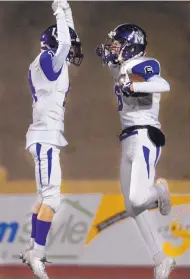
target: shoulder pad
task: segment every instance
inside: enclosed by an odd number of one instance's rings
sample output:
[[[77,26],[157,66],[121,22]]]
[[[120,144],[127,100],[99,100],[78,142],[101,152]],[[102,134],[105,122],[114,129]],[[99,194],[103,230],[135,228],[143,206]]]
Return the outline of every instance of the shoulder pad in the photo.
[[[56,50],[52,49],[48,50],[47,49],[47,53],[53,57],[54,57],[54,56],[56,52]]]
[[[40,58],[40,66],[45,75],[49,81],[56,81],[59,76],[61,72],[62,68],[57,72],[54,72],[52,64],[52,58],[55,54],[55,51],[51,49],[52,50],[47,50],[41,53]]]
[[[132,68],[132,73],[137,75],[140,76],[146,80],[147,80],[153,76],[155,75],[159,75],[160,73],[160,65],[158,61],[152,58],[145,58],[147,59],[143,59],[136,62],[139,62],[135,64]]]
[[[41,53],[41,55],[47,56],[50,55],[51,57],[55,57],[54,56],[56,52],[56,50],[52,49],[48,50],[46,50]]]

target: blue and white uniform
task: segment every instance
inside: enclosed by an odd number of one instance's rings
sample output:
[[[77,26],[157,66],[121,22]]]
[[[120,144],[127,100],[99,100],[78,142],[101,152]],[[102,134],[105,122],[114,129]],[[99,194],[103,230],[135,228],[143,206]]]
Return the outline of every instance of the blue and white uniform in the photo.
[[[66,20],[65,12],[61,9],[57,14],[58,38],[59,46],[57,51],[50,49],[51,50],[46,50],[39,54],[29,67],[29,72],[28,76],[33,98],[33,121],[28,130],[26,137],[26,148],[35,143],[39,142],[52,144],[58,146],[65,146],[67,143],[64,137],[64,118],[65,106],[64,108],[65,101],[69,88],[68,63],[66,59],[68,55],[71,44],[69,29]]]
[[[26,147],[33,156],[35,163],[36,182],[41,202],[50,206],[56,211],[59,205],[61,178],[61,173],[59,152],[60,154],[60,148],[68,144],[64,136],[64,122],[65,102],[69,87],[68,63],[67,58],[71,45],[71,40],[69,30],[69,26],[74,29],[74,26],[70,6],[66,11],[59,7],[56,12],[58,49],[56,50],[50,49],[42,51],[30,65],[28,77],[33,99],[33,121],[28,130],[26,136]]]
[[[114,78],[114,86],[118,104],[118,109],[120,116],[122,129],[138,125],[150,125],[160,129],[160,123],[158,118],[159,114],[159,108],[161,95],[160,93],[169,91],[170,87],[168,82],[160,76],[160,65],[157,60],[142,56],[125,61],[120,65],[108,64]],[[155,172],[155,168],[161,153],[161,148],[154,145],[148,135],[148,129],[138,129],[121,137],[122,151],[122,156],[120,170],[120,175],[122,191],[125,193],[126,205],[133,204],[137,207],[141,207],[147,200],[149,195],[149,187],[154,184]],[[143,81],[139,82],[133,82],[134,93],[138,93],[138,97],[132,96],[126,97],[121,94],[118,88],[120,77],[122,75],[126,75],[127,83],[130,79],[128,77],[132,74],[141,77]]]
[[[121,190],[124,197],[125,207],[130,216],[134,218],[139,228],[141,233],[147,244],[154,260],[161,253],[162,241],[157,231],[155,222],[146,210],[149,208],[157,208],[156,202],[158,198],[158,193],[155,193],[154,185],[155,173],[155,169],[161,153],[161,147],[155,145],[151,140],[148,134],[148,128],[143,129],[136,129],[129,133],[123,134],[120,138],[122,146],[122,151],[120,167],[120,178]],[[134,126],[140,125],[142,126],[149,125],[160,129],[160,123],[158,118],[161,93],[169,91],[170,87],[167,81],[160,76],[160,65],[158,61],[152,58],[144,57],[137,57],[124,62],[120,65],[109,64],[109,67],[112,72],[114,79],[114,86],[118,104],[118,109],[120,116],[122,129],[128,128]],[[135,94],[134,96],[125,97],[119,89],[120,76],[125,74],[127,83],[131,74],[135,75],[142,78],[142,82],[133,82],[133,86]]]
[[[122,129],[136,125],[151,125],[155,127],[160,128],[160,123],[158,119],[159,111],[160,97],[160,93],[167,91],[169,91],[169,85],[167,81],[163,79],[160,75],[160,65],[158,61],[152,58],[144,57],[138,57],[124,62],[121,66],[116,66],[112,64],[109,65],[110,68],[114,77],[115,88],[117,88],[119,77],[124,74],[130,75],[133,74],[140,77],[146,81],[144,82],[133,82],[134,92],[140,93],[139,96],[141,97],[126,97],[121,94],[116,93],[118,100],[118,110],[120,114]],[[148,96],[141,96],[141,93],[148,93]]]

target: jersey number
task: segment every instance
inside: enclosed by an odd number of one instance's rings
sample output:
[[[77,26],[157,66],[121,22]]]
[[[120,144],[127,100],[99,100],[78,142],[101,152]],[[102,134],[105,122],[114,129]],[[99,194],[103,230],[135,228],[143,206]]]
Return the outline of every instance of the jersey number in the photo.
[[[122,111],[123,107],[123,101],[121,93],[119,86],[116,85],[115,88],[115,93],[117,97],[118,107],[118,111]]]
[[[32,82],[31,72],[29,69],[28,75],[28,79],[30,87],[32,93],[33,101],[36,102],[37,102],[37,98],[35,89]]]

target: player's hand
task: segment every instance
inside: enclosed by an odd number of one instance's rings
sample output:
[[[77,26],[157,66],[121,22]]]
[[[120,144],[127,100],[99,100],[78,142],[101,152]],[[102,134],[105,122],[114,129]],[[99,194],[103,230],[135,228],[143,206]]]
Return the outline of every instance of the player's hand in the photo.
[[[134,93],[133,90],[133,84],[131,80],[130,80],[128,75],[127,74],[124,74],[120,75],[120,76],[118,80],[119,84],[119,86],[124,96],[128,97]]]
[[[100,45],[98,45],[96,49],[96,54],[100,57],[102,57],[104,52],[104,45],[102,44]]]
[[[133,84],[132,81],[130,81],[128,82],[122,86],[121,85],[121,90],[124,96],[128,97],[134,94],[133,88]]]
[[[113,64],[117,63],[116,58],[116,54],[113,54],[108,51],[103,44],[99,45],[98,45],[96,49],[96,53],[101,59],[103,63],[104,64],[108,64],[110,62],[114,63]]]
[[[67,0],[60,0],[60,4],[63,10],[65,10],[69,8],[70,8],[69,3],[68,4]]]
[[[52,8],[54,15],[56,15],[59,9],[60,7],[61,9],[60,5],[59,0],[54,0],[52,4]]]
[[[54,13],[54,15],[56,15],[60,9],[64,10],[69,8],[70,7],[67,1],[68,0],[54,0],[54,2],[52,4],[52,9]]]
[[[122,88],[124,85],[131,81],[127,73],[123,74],[121,74],[118,79],[119,86]]]

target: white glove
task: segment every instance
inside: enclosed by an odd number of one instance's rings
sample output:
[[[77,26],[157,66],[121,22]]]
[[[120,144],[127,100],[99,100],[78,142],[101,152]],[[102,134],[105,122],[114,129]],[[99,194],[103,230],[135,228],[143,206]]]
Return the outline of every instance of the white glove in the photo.
[[[53,4],[52,2],[52,7],[53,13],[54,15],[58,15],[56,14],[60,11],[58,10],[62,10],[62,9],[60,5],[59,0],[54,0]]]
[[[59,10],[65,10],[71,7],[69,5],[67,1],[68,0],[54,0],[54,2],[52,4],[52,9],[54,13],[55,16],[57,14]]]
[[[70,8],[70,6],[68,2],[66,1],[68,0],[60,0],[60,4],[63,10],[67,10],[66,9]]]
[[[130,82],[132,81],[130,80],[128,75],[126,74],[121,74],[118,79],[119,86],[121,87]]]

